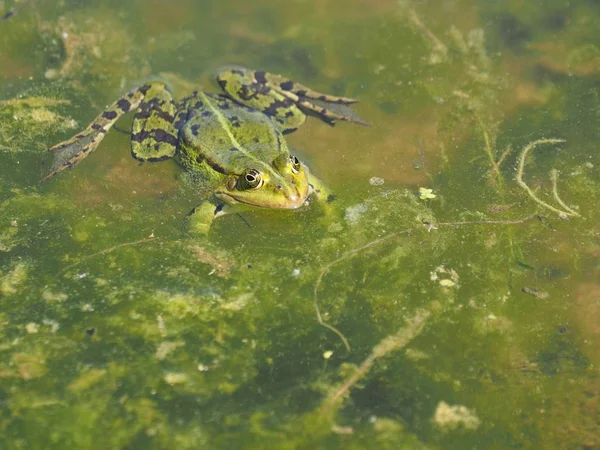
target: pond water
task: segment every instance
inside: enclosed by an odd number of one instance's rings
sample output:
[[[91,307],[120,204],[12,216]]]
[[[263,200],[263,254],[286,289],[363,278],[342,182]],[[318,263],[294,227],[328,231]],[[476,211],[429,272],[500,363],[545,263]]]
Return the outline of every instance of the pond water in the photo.
[[[589,0],[503,1],[290,0],[285,2],[236,0],[30,1],[0,1],[0,431],[2,449],[226,449],[378,449],[385,448],[600,449],[600,101],[600,4]],[[298,212],[254,211],[217,218],[207,237],[190,234],[185,214],[200,201],[175,161],[142,164],[130,157],[129,135],[113,130],[84,162],[45,183],[39,182],[51,162],[46,149],[80,131],[122,93],[149,80],[166,80],[179,98],[198,88],[216,92],[215,70],[231,63],[282,74],[319,91],[361,99],[353,108],[373,126],[339,123],[333,127],[312,118],[286,141],[337,196],[331,215],[312,205]],[[126,116],[116,126],[127,131],[133,118]]]

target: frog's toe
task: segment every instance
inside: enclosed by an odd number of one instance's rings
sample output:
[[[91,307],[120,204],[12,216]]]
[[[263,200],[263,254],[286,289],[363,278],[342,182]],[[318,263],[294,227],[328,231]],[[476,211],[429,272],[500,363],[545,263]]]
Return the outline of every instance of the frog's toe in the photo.
[[[72,167],[82,160],[97,147],[105,133],[103,129],[97,130],[87,130],[66,141],[59,143],[48,150],[53,153],[53,162],[48,174],[42,179],[45,181],[64,170]]]

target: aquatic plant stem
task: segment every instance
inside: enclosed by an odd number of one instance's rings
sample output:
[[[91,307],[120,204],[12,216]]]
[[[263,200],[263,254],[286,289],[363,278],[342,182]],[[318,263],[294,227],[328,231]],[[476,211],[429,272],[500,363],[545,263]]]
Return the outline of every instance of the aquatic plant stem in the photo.
[[[350,376],[342,386],[332,394],[326,398],[321,408],[323,414],[327,413],[337,406],[342,401],[344,396],[354,385],[359,380],[367,374],[376,360],[381,358],[394,351],[402,349],[420,333],[424,327],[426,320],[430,316],[430,312],[426,310],[420,310],[412,318],[407,321],[407,326],[403,328],[396,333],[386,337],[378,343],[352,376]]]
[[[69,269],[85,261],[100,255],[106,254],[121,248],[126,247],[133,246],[157,240],[157,238],[151,235],[150,237],[131,242],[122,243],[106,249],[97,252],[86,256],[82,257],[72,264],[69,265],[62,269],[59,273],[63,273]]]
[[[561,139],[539,139],[528,144],[522,151],[519,157],[518,165],[518,169],[516,181],[529,195],[534,201],[545,208],[558,214],[560,218],[566,218],[570,216],[579,216],[579,214],[575,212],[568,212],[557,208],[545,202],[536,196],[523,179],[524,169],[527,157],[530,151],[539,145],[563,143],[565,141]],[[564,204],[560,201],[561,206]],[[571,209],[567,207],[567,211]]]
[[[500,188],[503,189],[503,181],[500,173],[500,169],[499,165],[495,160],[488,131],[484,126],[483,122],[479,116],[477,116],[477,120],[482,131],[483,136],[485,145],[484,147],[489,159],[492,166],[492,169],[495,174],[498,183]]]
[[[412,8],[409,11],[409,16],[412,23],[419,29],[420,29],[433,45],[434,49],[445,56],[447,56],[448,52],[448,48],[432,31],[427,28],[419,18],[416,12]]]
[[[553,195],[555,199],[559,204],[561,206],[570,213],[575,216],[580,216],[580,214],[565,204],[559,196],[557,190],[558,172],[556,169],[552,169],[551,171],[552,189]]]

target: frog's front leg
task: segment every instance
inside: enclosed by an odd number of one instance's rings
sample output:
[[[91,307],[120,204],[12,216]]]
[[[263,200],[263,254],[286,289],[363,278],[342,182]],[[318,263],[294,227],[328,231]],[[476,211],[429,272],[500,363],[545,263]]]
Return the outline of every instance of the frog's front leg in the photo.
[[[217,77],[220,86],[231,98],[240,103],[251,107],[271,117],[283,133],[289,133],[295,131],[306,120],[306,112],[315,115],[325,122],[332,125],[337,121],[348,121],[363,125],[369,125],[351,110],[350,105],[357,103],[355,99],[324,94],[281,76],[262,71],[257,71],[241,68],[231,68],[221,70]]]
[[[122,115],[139,108],[133,123],[131,142],[133,156],[142,161],[157,161],[173,156],[176,150],[178,133],[174,125],[176,112],[176,108],[172,98],[164,83],[158,82],[151,82],[130,91],[112,104],[103,112],[83,131],[49,149],[54,155],[53,164],[48,174],[43,178],[46,180],[64,170],[77,164],[95,150],[110,129]]]
[[[205,235],[209,232],[213,222],[217,218],[229,214],[242,212],[248,210],[249,208],[241,204],[231,204],[223,203],[215,204],[207,199],[191,211],[188,215],[188,229],[192,234],[199,235]]]

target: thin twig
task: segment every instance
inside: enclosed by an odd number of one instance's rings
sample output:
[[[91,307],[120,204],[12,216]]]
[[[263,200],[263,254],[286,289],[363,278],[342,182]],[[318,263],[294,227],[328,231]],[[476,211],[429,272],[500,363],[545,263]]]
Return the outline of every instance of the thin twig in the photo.
[[[519,158],[519,166],[516,181],[530,196],[535,202],[548,209],[558,214],[560,218],[565,218],[573,214],[559,209],[549,204],[538,198],[535,194],[523,180],[523,176],[527,155],[532,149],[538,145],[563,143],[565,141],[561,139],[539,139],[528,144],[523,150]]]
[[[512,149],[512,148],[509,144],[497,162],[497,166],[500,167],[503,163],[506,157],[511,153]]]
[[[394,335],[388,336],[381,341],[373,348],[370,354],[363,362],[355,373],[350,377],[346,381],[342,386],[325,400],[321,409],[321,413],[327,413],[341,402],[345,394],[353,387],[356,382],[367,374],[376,360],[381,358],[394,351],[400,350],[410,343],[423,329],[426,321],[430,314],[428,310],[422,310],[417,312],[415,316],[408,320],[407,326],[399,331]]]
[[[143,239],[131,242],[122,243],[117,245],[83,257],[78,260],[72,264],[63,268],[59,273],[63,273],[69,269],[85,261],[100,255],[106,254],[116,250],[124,247],[133,246],[156,240],[157,239],[153,236]]]
[[[518,219],[498,220],[491,220],[469,221],[445,222],[435,223],[435,226],[460,226],[465,225],[488,224],[502,224],[506,225],[523,223],[537,216],[536,214],[532,214],[522,218]]]
[[[556,169],[552,169],[551,171],[552,189],[553,195],[555,199],[562,207],[573,215],[576,216],[580,216],[580,214],[565,204],[559,196],[557,190],[558,172]]]
[[[482,121],[478,115],[477,118],[484,138],[485,148],[486,153],[491,163],[493,172],[495,172],[497,178],[500,183],[502,182],[499,165],[495,160],[493,153],[492,145],[490,139],[489,134]]]

